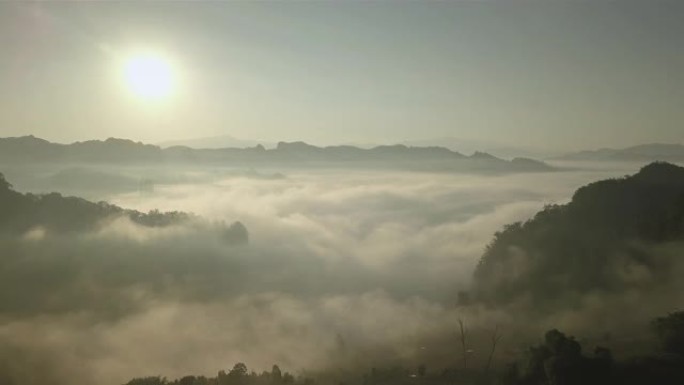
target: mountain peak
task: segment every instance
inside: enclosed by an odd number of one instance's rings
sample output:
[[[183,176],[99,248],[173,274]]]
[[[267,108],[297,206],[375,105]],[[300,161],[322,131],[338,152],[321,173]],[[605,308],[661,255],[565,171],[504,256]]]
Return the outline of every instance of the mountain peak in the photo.
[[[288,150],[297,151],[314,149],[318,149],[318,147],[309,144],[302,141],[290,142],[282,142],[282,141],[277,143],[276,150]]]
[[[498,158],[488,153],[480,151],[476,151],[469,157],[472,159],[492,160],[498,160]]]
[[[41,138],[38,138],[33,135],[28,135],[24,136],[10,138],[7,138],[7,139],[19,142],[26,143],[39,143],[44,144],[51,143],[46,140]]]
[[[680,181],[684,182],[684,168],[667,162],[658,161],[649,164],[641,168],[639,172],[632,177],[639,181],[653,183],[677,183]]]

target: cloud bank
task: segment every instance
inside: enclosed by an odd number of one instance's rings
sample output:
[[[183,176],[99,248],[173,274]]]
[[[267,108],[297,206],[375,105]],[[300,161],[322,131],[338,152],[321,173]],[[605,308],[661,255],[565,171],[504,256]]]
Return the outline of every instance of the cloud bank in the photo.
[[[216,233],[189,226],[147,228],[123,219],[102,224],[88,231],[57,235],[36,227],[19,237],[0,236],[1,253],[0,376],[4,384],[77,383],[118,384],[134,376],[153,375],[214,374],[240,360],[261,371],[276,362],[288,370],[310,370],[398,361],[428,360],[445,365],[454,360],[456,343],[443,336],[452,336],[460,317],[482,331],[498,323],[513,325],[525,322],[503,311],[458,306],[458,292],[468,287],[474,267],[493,234],[505,224],[528,218],[546,204],[567,202],[575,188],[593,180],[622,173],[614,171],[597,171],[488,176],[413,173],[384,173],[339,170],[288,175],[280,179],[256,179],[237,176],[215,179],[210,183],[159,185],[153,193],[125,193],[106,196],[111,202],[124,207],[146,211],[152,209],[190,211],[212,221],[241,220],[250,231],[250,245],[226,245]]]

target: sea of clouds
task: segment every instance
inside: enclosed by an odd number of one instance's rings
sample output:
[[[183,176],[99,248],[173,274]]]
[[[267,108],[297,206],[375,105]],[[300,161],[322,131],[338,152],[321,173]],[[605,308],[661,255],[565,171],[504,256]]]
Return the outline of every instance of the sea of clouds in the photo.
[[[258,178],[237,174],[195,172],[192,182],[158,183],[152,192],[100,193],[99,198],[124,207],[139,210],[179,210],[195,213],[211,221],[241,221],[249,230],[250,244],[237,246],[226,244],[215,235],[182,225],[168,228],[144,228],[124,219],[109,221],[85,233],[52,235],[37,228],[19,238],[2,238],[3,261],[0,276],[2,312],[0,316],[0,382],[10,384],[122,383],[135,376],[200,374],[213,375],[239,361],[260,372],[276,363],[293,372],[357,366],[365,368],[386,363],[430,361],[443,366],[459,359],[456,332],[459,318],[471,329],[491,330],[495,325],[513,325],[521,320],[503,311],[459,306],[457,293],[468,288],[474,267],[493,234],[508,223],[528,219],[547,204],[568,202],[575,189],[591,181],[635,172],[638,166],[624,168],[568,170],[543,173],[492,175],[336,170],[292,171],[283,178]],[[572,315],[553,319],[556,323],[573,322]],[[549,326],[540,322],[535,331]]]

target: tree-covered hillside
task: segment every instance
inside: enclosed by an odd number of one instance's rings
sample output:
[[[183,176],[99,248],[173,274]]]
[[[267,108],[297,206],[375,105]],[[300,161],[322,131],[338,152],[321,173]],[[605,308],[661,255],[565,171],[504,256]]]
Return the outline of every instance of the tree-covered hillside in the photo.
[[[95,203],[78,197],[65,197],[58,193],[54,193],[38,195],[29,193],[23,194],[13,190],[12,186],[0,172],[0,232],[8,234],[23,234],[32,229],[39,229],[54,233],[58,233],[89,230],[106,221],[124,217],[129,219],[135,224],[147,227],[162,227],[181,224],[191,221],[200,222],[201,219],[192,214],[177,211],[165,212],[154,210],[147,213],[126,209],[104,202]],[[224,238],[231,243],[244,243],[248,241],[247,229],[239,221],[224,228]]]
[[[676,243],[684,239],[684,168],[666,163],[657,162],[645,166],[635,175],[592,183],[577,190],[569,204],[548,206],[530,220],[509,225],[495,235],[494,239],[487,248],[475,272],[473,294],[478,300],[494,304],[502,304],[524,299],[538,305],[554,302],[569,306],[568,298],[596,291],[606,292],[623,291],[627,289],[645,289],[672,282],[680,258],[675,258],[676,252],[666,252],[669,246],[676,248]]]

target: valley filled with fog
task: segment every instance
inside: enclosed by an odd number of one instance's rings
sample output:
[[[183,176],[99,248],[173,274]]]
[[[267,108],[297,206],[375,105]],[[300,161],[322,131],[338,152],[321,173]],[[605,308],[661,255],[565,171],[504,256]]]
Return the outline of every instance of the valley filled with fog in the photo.
[[[684,0],[578,1],[574,0],[326,1],[38,1],[0,0],[0,385],[684,385],[684,64]]]
[[[547,205],[567,203],[576,189],[592,181],[635,173],[641,164],[612,164],[578,168],[566,163],[556,171],[500,174],[363,171],[356,169],[249,169],[174,167],[41,166],[40,173],[22,174],[27,168],[8,167],[3,173],[18,192],[61,191],[45,182],[75,172],[77,182],[56,184],[65,193],[144,212],[152,210],[189,212],[210,224],[241,222],[249,234],[248,244],[225,242],[218,233],[189,221],[162,227],[145,227],[126,218],[98,222],[90,228],[59,232],[35,225],[16,237],[3,236],[0,242],[17,257],[4,261],[2,284],[5,295],[0,333],[3,354],[14,357],[1,371],[19,383],[85,383],[118,384],[136,376],[161,375],[175,377],[190,373],[212,375],[238,361],[261,371],[276,363],[294,373],[397,364],[447,366],[459,360],[458,321],[463,320],[472,331],[473,362],[484,363],[486,343],[478,344],[496,326],[506,335],[498,360],[515,359],[524,346],[525,336],[535,336],[553,326],[575,332],[587,331],[597,304],[535,317],[506,309],[476,306],[463,301],[479,259],[497,231],[514,222],[527,220]],[[619,320],[603,318],[599,329],[583,335],[595,336],[616,326]],[[105,175],[108,181],[132,181],[119,187],[87,181]]]

